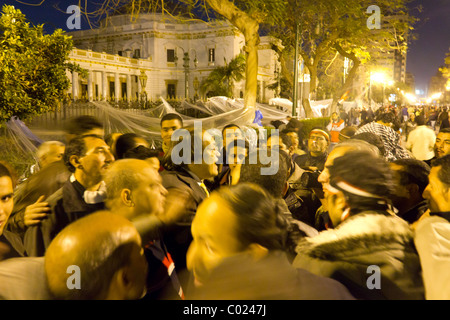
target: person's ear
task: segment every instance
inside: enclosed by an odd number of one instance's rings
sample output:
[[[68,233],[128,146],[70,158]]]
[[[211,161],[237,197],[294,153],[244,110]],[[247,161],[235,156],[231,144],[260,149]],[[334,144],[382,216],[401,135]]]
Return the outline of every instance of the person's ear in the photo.
[[[76,155],[72,155],[69,157],[69,161],[71,165],[77,169],[82,169],[83,167],[81,163],[80,162],[80,157]]]
[[[419,186],[416,184],[408,184],[406,187],[406,188],[408,191],[409,196],[416,195],[414,194],[419,194]]]
[[[128,300],[128,293],[133,289],[133,283],[130,278],[128,267],[125,265],[116,271],[111,279],[109,288],[109,292],[107,294],[107,300]]]
[[[122,203],[128,207],[133,207],[134,205],[133,201],[132,200],[132,193],[130,189],[125,188],[124,190],[123,188],[120,194],[120,198]]]

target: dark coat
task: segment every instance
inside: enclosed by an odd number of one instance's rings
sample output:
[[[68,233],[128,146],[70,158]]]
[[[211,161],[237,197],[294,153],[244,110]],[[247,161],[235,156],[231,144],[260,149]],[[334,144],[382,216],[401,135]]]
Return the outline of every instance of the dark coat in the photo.
[[[409,226],[407,222],[396,216],[386,215],[373,212],[367,212],[358,214],[347,219],[336,228],[320,232],[318,236],[311,238],[306,238],[299,242],[297,249],[297,256],[292,264],[296,267],[303,268],[318,275],[330,277],[344,284],[357,299],[403,299],[407,300],[416,299],[424,299],[424,289],[421,274],[421,267],[419,258],[414,246],[413,231]],[[367,284],[372,272],[368,272],[370,266],[377,266],[380,270],[380,289],[375,288],[370,289]]]
[[[63,187],[53,194],[46,200],[49,204],[51,211],[47,218],[38,225],[28,228],[24,237],[24,243],[26,251],[29,256],[43,256],[50,243],[62,229],[71,223],[93,212],[105,209],[104,203],[94,204],[86,204],[83,199],[83,190],[75,188],[75,182],[73,183],[68,180]]]
[[[186,268],[186,254],[189,246],[192,240],[191,230],[191,224],[199,205],[207,196],[206,192],[198,185],[201,181],[195,178],[189,173],[183,170],[177,171],[170,171],[166,170],[161,173],[163,187],[167,189],[169,193],[174,192],[178,192],[187,195],[187,202],[184,210],[183,219],[174,225],[166,228],[163,232],[163,236],[164,242],[172,256],[178,271],[180,271]]]

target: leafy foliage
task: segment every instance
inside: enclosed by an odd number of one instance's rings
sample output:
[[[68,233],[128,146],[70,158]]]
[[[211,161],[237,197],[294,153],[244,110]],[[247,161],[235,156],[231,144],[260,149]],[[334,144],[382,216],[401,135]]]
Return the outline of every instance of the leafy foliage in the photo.
[[[59,101],[63,99],[70,83],[66,73],[66,69],[82,72],[81,68],[73,64],[67,62],[69,53],[72,48],[72,40],[60,28],[50,35],[44,35],[43,25],[31,26],[24,15],[13,7],[4,5],[2,9],[0,21],[0,123],[7,121],[15,115],[24,121],[32,116],[54,110],[58,105]]]
[[[241,54],[232,59],[228,64],[225,59],[225,62],[224,66],[219,66],[215,68],[201,84],[200,90],[203,94],[207,94],[213,96],[223,96],[232,97],[234,89],[234,83],[240,81],[244,79],[245,69],[245,57]]]

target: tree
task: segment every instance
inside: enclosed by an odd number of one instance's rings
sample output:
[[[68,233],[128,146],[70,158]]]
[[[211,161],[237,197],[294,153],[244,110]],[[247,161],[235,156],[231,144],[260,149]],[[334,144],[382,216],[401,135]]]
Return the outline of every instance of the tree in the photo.
[[[245,69],[245,57],[241,54],[234,58],[228,64],[226,60],[224,62],[224,66],[220,66],[216,67],[200,85],[200,91],[204,94],[209,95],[222,96],[233,97],[234,87],[234,83],[240,81],[244,79]]]
[[[446,86],[446,88],[450,88],[450,50],[446,55],[445,62],[445,66],[438,69],[442,73],[443,77],[447,79]]]
[[[0,19],[0,123],[7,121],[14,116],[25,120],[35,115],[55,110],[61,100],[65,98],[65,94],[70,84],[66,74],[66,69],[83,73],[83,70],[74,64],[67,62],[69,53],[72,48],[71,38],[65,35],[61,28],[50,35],[45,35],[43,31],[43,25],[31,26],[24,15],[13,7],[4,5]]]
[[[300,54],[310,74],[310,88],[312,99],[316,93],[320,62],[331,54],[338,52],[341,56],[349,59],[352,63],[345,82],[335,94],[333,105],[335,109],[339,97],[350,88],[360,66],[370,61],[374,52],[382,53],[393,50],[405,51],[407,46],[406,38],[415,19],[409,15],[406,5],[409,0],[380,0],[376,2],[381,12],[381,23],[384,27],[380,29],[373,29],[368,27],[367,22],[372,16],[366,11],[373,2],[366,0],[318,0],[314,1],[292,0],[287,0],[284,18],[276,23],[271,34],[281,39],[284,47],[292,52],[295,41],[295,35],[298,23],[300,23],[300,37],[301,41]],[[309,106],[309,100],[304,100],[303,103],[307,116],[311,114],[311,110]],[[387,22],[389,27],[384,29]]]

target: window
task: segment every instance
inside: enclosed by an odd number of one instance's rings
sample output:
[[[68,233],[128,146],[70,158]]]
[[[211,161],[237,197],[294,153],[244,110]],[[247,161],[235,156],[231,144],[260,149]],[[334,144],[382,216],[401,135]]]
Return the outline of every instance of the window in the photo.
[[[175,61],[175,50],[173,49],[167,49],[167,62],[171,62],[174,63]]]
[[[118,51],[118,55],[121,56],[123,56],[123,51]]]
[[[140,53],[140,49],[135,49],[134,52],[133,58],[138,59],[141,57]]]
[[[171,83],[167,84],[167,97],[170,99],[174,99],[176,95],[176,85]]]
[[[215,62],[215,50],[214,48],[210,48],[209,50],[208,57],[208,62],[213,63],[211,62]]]

